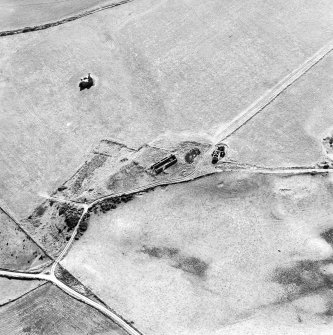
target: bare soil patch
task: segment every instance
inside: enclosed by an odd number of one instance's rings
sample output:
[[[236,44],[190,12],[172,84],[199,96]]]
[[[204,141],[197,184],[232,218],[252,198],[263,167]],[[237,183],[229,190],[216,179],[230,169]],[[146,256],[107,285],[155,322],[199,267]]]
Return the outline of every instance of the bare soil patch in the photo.
[[[1,322],[0,325],[0,332],[3,334],[38,334],[61,335],[67,334],[76,335],[102,334],[109,335],[127,334],[108,318],[96,310],[72,298],[53,285],[48,283],[12,303],[8,304],[0,309]]]

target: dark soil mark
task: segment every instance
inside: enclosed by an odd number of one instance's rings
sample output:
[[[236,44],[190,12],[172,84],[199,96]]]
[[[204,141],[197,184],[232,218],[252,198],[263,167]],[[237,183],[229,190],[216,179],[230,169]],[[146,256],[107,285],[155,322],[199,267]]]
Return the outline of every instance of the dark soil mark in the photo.
[[[45,212],[47,208],[48,207],[43,204],[42,204],[36,208],[35,213],[34,213],[36,217],[38,217],[42,216]]]
[[[321,237],[328,243],[333,246],[333,228],[327,230],[322,233],[321,232]]]
[[[174,261],[173,267],[196,276],[203,279],[206,275],[207,270],[209,266],[206,262],[196,257],[191,256],[189,257],[185,256],[180,253],[179,249],[175,248],[163,247],[150,247],[143,245],[142,249],[139,251],[149,256],[154,258],[161,259],[166,258]]]
[[[194,148],[192,149],[187,153],[186,153],[185,157],[185,161],[190,164],[193,163],[194,159],[200,154],[200,150],[198,148]]]
[[[75,16],[70,17],[57,21],[49,23],[31,27],[26,27],[18,29],[0,32],[0,37],[2,36],[6,36],[25,33],[37,31],[46,29],[67,23],[81,18],[95,13],[101,11],[122,5],[130,2],[134,0],[124,0],[117,3],[112,4],[103,6],[87,11],[84,12]]]
[[[179,259],[175,268],[178,268],[184,271],[192,274],[196,276],[201,278],[205,277],[209,265],[205,262],[196,257],[185,257]]]
[[[174,257],[179,254],[179,250],[177,248],[173,248],[163,247],[162,248],[156,247],[148,247],[144,245],[141,251],[143,253],[147,254],[151,257],[158,258],[166,257],[170,258]]]
[[[323,265],[331,262],[331,260],[317,261],[304,260],[298,262],[292,267],[277,268],[274,273],[272,278],[274,282],[276,282],[286,287],[286,289],[288,296],[288,300],[292,300],[296,299],[300,296],[307,295],[317,291],[317,290],[331,288],[332,286],[332,281],[326,275],[321,272],[320,267]]]

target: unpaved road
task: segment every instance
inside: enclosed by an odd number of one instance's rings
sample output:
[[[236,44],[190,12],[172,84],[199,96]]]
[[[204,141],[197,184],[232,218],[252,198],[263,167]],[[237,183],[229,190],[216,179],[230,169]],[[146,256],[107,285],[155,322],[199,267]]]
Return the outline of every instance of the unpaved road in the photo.
[[[291,73],[285,77],[279,82],[271,89],[253,103],[246,109],[233,119],[230,123],[225,126],[221,127],[216,133],[214,137],[216,144],[226,139],[227,138],[244,125],[257,114],[260,112],[274,100],[285,90],[314,66],[322,59],[330,53],[333,49],[333,40],[319,50]]]

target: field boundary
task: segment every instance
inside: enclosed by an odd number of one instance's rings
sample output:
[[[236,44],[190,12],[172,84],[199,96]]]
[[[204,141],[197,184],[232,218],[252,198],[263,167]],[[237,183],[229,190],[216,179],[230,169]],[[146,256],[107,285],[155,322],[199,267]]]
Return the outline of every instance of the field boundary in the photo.
[[[1,211],[10,218],[25,235],[28,236],[35,245],[44,252],[45,255],[49,258],[51,262],[55,261],[54,257],[48,253],[40,243],[32,236],[28,233],[26,229],[23,228],[19,222],[20,222],[10,210],[6,208],[5,210],[4,205],[3,203],[2,205],[0,201],[0,211]]]
[[[21,34],[31,32],[48,29],[57,26],[62,25],[69,22],[74,21],[101,11],[116,7],[133,1],[135,0],[123,0],[119,2],[107,5],[91,9],[92,10],[85,11],[76,15],[61,19],[61,20],[51,22],[34,26],[15,29],[14,30],[0,31],[0,37],[3,37],[13,35]]]
[[[29,294],[43,286],[47,284],[51,284],[47,281],[44,281],[39,285],[34,288],[31,289],[19,296],[2,304],[0,304],[0,307],[3,307],[12,303],[13,303]],[[35,278],[37,279],[33,279],[31,280],[41,281],[41,279]],[[3,276],[3,278],[12,279],[9,277]],[[22,280],[24,280],[23,278]]]

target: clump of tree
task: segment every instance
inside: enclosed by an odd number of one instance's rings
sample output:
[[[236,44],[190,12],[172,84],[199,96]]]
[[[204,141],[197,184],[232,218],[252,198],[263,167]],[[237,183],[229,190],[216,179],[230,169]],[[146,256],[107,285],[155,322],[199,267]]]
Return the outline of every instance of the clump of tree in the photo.
[[[119,196],[105,199],[94,205],[94,206],[89,210],[95,214],[101,213],[99,212],[105,213],[113,209],[116,209],[118,205],[122,203],[126,203],[134,198],[134,194],[133,196],[132,194],[126,195],[127,194]]]
[[[69,231],[75,228],[79,221],[83,212],[82,208],[79,209],[72,205],[67,203],[62,203],[59,207],[58,211],[59,215],[64,217],[64,221]]]

